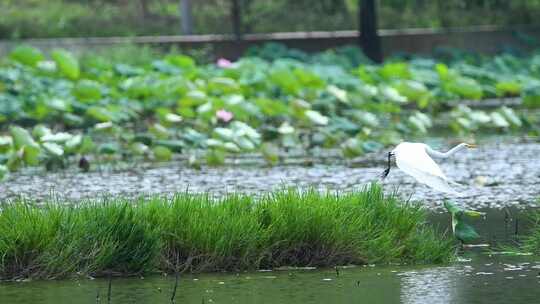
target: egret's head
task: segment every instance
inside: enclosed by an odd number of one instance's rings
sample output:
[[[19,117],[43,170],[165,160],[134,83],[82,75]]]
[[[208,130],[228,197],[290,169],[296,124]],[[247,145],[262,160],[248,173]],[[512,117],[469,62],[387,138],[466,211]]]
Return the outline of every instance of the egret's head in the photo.
[[[464,143],[464,146],[467,148],[472,149],[477,148],[477,145],[475,144]]]

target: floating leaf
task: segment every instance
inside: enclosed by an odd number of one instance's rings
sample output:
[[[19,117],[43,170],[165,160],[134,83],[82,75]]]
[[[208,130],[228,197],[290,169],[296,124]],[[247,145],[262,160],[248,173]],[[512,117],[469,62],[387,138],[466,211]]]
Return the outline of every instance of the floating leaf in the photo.
[[[48,142],[63,143],[69,140],[74,136],[70,134],[63,132],[58,132],[60,133],[50,134],[46,134],[39,139],[44,142]]]
[[[72,54],[67,51],[59,49],[55,49],[51,54],[51,56],[55,62],[61,74],[71,79],[78,79],[80,75],[80,70],[78,62],[76,58]]]
[[[236,121],[231,124],[231,128],[235,129],[235,131],[240,131],[244,133],[247,137],[253,140],[257,140],[261,137],[259,133],[253,128],[245,123],[240,121]]]
[[[348,103],[349,102],[348,98],[347,91],[341,89],[336,86],[332,85],[330,85],[327,87],[327,91],[335,97],[335,98],[344,103]]]
[[[515,81],[503,81],[496,83],[495,88],[498,96],[518,96],[520,95],[522,90],[522,86],[519,82]]]
[[[290,134],[294,133],[295,129],[287,122],[283,122],[278,129],[278,132],[281,134]]]
[[[181,116],[173,113],[167,113],[165,116],[165,121],[169,122],[170,123],[179,123],[183,120]]]
[[[206,140],[206,145],[209,147],[214,148],[218,148],[223,147],[224,143],[222,141],[215,139],[211,138]]]
[[[65,142],[65,146],[66,150],[71,151],[75,151],[83,142],[83,136],[80,134],[78,134],[73,136]]]
[[[131,151],[136,155],[143,155],[147,154],[149,150],[150,150],[148,146],[140,142],[135,142],[130,145],[130,147]]]
[[[63,118],[63,119],[66,124],[66,125],[73,126],[80,126],[84,123],[84,119],[81,116],[70,113],[64,113]]]
[[[355,110],[351,112],[350,112],[354,119],[363,125],[374,128],[374,127],[378,127],[380,123],[379,120],[376,115],[370,112],[363,111],[359,110]]]
[[[61,157],[64,153],[64,151],[61,146],[53,142],[46,142],[42,144],[42,145],[45,150],[46,151],[51,154],[57,157]]]
[[[13,144],[13,140],[11,136],[0,136],[0,153],[4,153],[11,149],[11,147]]]
[[[394,86],[400,94],[410,101],[415,101],[423,107],[427,106],[427,103],[430,97],[430,93],[427,87],[422,83],[418,81],[410,80],[402,80]]]
[[[489,115],[482,111],[472,111],[468,116],[474,121],[481,124],[485,124],[490,122],[491,121],[491,117]]]
[[[520,127],[522,126],[522,122],[521,120],[516,114],[513,110],[507,107],[501,107],[500,110],[501,113],[508,122],[512,125],[516,127]]]
[[[241,151],[241,150],[237,144],[231,142],[227,142],[223,144],[223,148],[228,151],[230,152],[237,153]]]
[[[367,141],[362,143],[362,149],[367,152],[374,152],[382,150],[384,146],[380,143],[375,141]]]
[[[212,150],[207,151],[206,156],[206,160],[208,165],[213,166],[217,166],[222,165],[225,163],[225,159],[226,155],[224,151],[218,149],[214,149]]]
[[[95,147],[95,145],[92,140],[89,136],[83,136],[82,142],[79,148],[79,149],[78,153],[83,154],[87,154],[93,151]]]
[[[98,151],[101,154],[106,154],[113,155],[119,152],[120,150],[119,144],[112,142],[108,143],[104,143],[100,145],[99,144]]]
[[[108,122],[113,121],[114,117],[113,117],[112,113],[105,108],[98,106],[92,106],[87,109],[86,114],[89,117],[95,120],[96,121],[104,122]]]
[[[26,145],[22,147],[23,155],[23,159],[26,164],[32,166],[37,166],[39,163],[39,156],[41,152],[41,150],[39,146],[35,145]]]
[[[364,152],[361,141],[357,138],[349,138],[341,146],[344,157],[348,158],[352,158],[357,157],[363,154],[364,154]]]
[[[306,117],[313,123],[317,125],[327,125],[329,121],[328,117],[325,116],[316,111],[312,110],[307,110],[305,113]]]
[[[181,140],[156,140],[155,143],[157,145],[165,147],[169,149],[174,152],[181,153],[185,145],[185,142]]]
[[[250,151],[255,149],[255,145],[252,141],[245,137],[235,138],[235,143],[243,150],[245,150]]]
[[[508,122],[501,113],[497,112],[492,112],[490,116],[493,123],[496,127],[503,128],[507,128],[511,125]]]
[[[154,157],[157,161],[170,161],[172,157],[172,151],[165,147],[161,146],[157,146],[152,149]]]
[[[215,128],[213,132],[216,136],[223,140],[228,141],[232,141],[234,137],[234,135],[233,131],[227,128],[225,128],[217,127],[219,128]]]
[[[386,100],[397,103],[405,103],[408,101],[406,97],[400,94],[395,88],[388,86],[383,86],[378,90],[380,90],[381,96]]]
[[[16,126],[11,126],[10,128],[10,132],[16,149],[19,149],[25,146],[35,147],[33,148],[39,147],[32,137],[28,131],[20,127]]]
[[[7,166],[3,165],[0,164],[0,181],[6,180],[9,175],[9,170]]]
[[[94,129],[95,129],[99,131],[104,131],[111,130],[114,126],[114,124],[112,122],[108,121],[106,122],[98,123],[94,125]]]
[[[264,143],[261,147],[261,151],[264,158],[268,163],[274,165],[278,163],[279,161],[279,150],[277,146],[271,143]]]
[[[167,139],[169,136],[169,131],[163,126],[160,124],[156,123],[149,127],[150,134],[151,133],[156,137],[160,139]]]
[[[39,139],[44,136],[49,135],[53,132],[48,128],[45,125],[39,124],[35,126],[34,127],[32,131],[32,136]]]
[[[79,81],[73,89],[72,93],[78,100],[85,101],[95,101],[100,100],[102,95],[101,92],[102,89],[100,84],[96,81],[84,79]]]
[[[39,49],[26,45],[21,45],[16,47],[10,52],[9,56],[10,58],[26,65],[32,66],[36,66],[38,62],[42,61],[44,58],[44,56]]]
[[[47,106],[58,111],[67,111],[69,108],[69,103],[65,100],[58,98],[49,98],[51,99],[47,99],[46,102]]]

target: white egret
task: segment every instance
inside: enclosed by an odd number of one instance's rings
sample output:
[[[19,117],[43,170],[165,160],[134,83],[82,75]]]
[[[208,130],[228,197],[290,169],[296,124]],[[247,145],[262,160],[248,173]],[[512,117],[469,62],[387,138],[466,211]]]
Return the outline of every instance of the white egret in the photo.
[[[404,142],[396,146],[392,151],[388,153],[388,164],[382,176],[383,180],[389,174],[392,156],[395,156],[397,167],[407,174],[413,177],[419,182],[439,191],[456,195],[462,195],[452,188],[448,183],[454,183],[447,178],[439,167],[431,157],[440,158],[447,158],[465,148],[476,148],[474,144],[461,143],[445,153],[434,150],[427,145],[422,143],[416,143]]]

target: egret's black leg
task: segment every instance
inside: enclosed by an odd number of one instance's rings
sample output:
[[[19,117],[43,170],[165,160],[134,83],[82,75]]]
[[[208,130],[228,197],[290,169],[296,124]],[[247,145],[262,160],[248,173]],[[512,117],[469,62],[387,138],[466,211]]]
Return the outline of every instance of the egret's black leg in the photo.
[[[388,175],[390,171],[391,167],[391,162],[392,152],[388,152],[388,156],[387,161],[388,159],[387,166],[387,167],[383,172],[381,176],[382,179],[384,180]]]

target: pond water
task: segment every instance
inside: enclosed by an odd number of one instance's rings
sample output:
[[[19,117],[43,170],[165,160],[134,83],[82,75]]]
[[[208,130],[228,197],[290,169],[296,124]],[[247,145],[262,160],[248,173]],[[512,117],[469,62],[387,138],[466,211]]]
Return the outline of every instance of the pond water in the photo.
[[[404,266],[339,268],[339,276],[334,269],[314,270],[288,270],[226,274],[181,275],[176,296],[176,303],[469,303],[537,303],[540,296],[540,258],[491,256],[480,254],[469,254],[470,260],[445,266],[435,267]],[[24,282],[0,283],[0,303],[36,304],[87,303],[107,303],[108,280],[104,279],[85,280]],[[111,303],[169,303],[175,281],[173,277],[152,276],[143,278],[111,279]]]
[[[465,249],[459,260],[448,265],[430,266],[391,265],[387,266],[347,266],[336,269],[285,269],[269,271],[188,275],[181,275],[175,299],[177,303],[372,303],[531,303],[537,303],[540,296],[540,256],[513,256],[490,254],[491,249],[478,247]],[[14,282],[0,282],[0,303],[37,304],[88,303],[107,303],[109,281],[105,279],[91,279],[84,278],[73,280]],[[175,281],[174,276],[156,275],[146,277],[116,278],[111,279],[111,303],[123,304],[132,303],[169,303]],[[514,209],[502,210],[488,210],[487,218],[473,222],[484,239],[480,243],[510,244],[527,229],[526,211]],[[430,220],[443,229],[448,229],[449,218],[447,214],[431,214]]]
[[[61,199],[97,198],[106,195],[118,195],[132,197],[147,194],[168,194],[179,191],[210,192],[216,195],[231,192],[263,193],[284,186],[315,187],[321,189],[351,190],[377,180],[385,166],[386,153],[375,153],[351,162],[338,161],[336,157],[317,158],[312,166],[305,166],[305,162],[301,164],[292,164],[267,167],[260,165],[229,165],[217,168],[204,167],[200,170],[190,168],[180,161],[158,165],[131,166],[120,170],[95,171],[87,173],[83,173],[72,170],[53,173],[47,173],[36,171],[25,171],[15,174],[8,180],[0,184],[0,199],[13,198],[20,195],[42,201],[53,193]],[[540,154],[540,142],[521,142],[509,143],[490,140],[477,149],[464,151],[451,158],[439,162],[443,170],[449,178],[461,184],[457,189],[466,195],[455,202],[458,204],[474,208],[500,208],[508,206],[524,207],[534,205],[540,194],[540,163],[537,159]],[[418,183],[412,178],[394,167],[383,185],[388,192],[398,188],[401,195],[405,198],[424,201],[429,208],[441,208],[443,200],[448,197]],[[434,146],[445,149],[451,145],[435,141]]]

